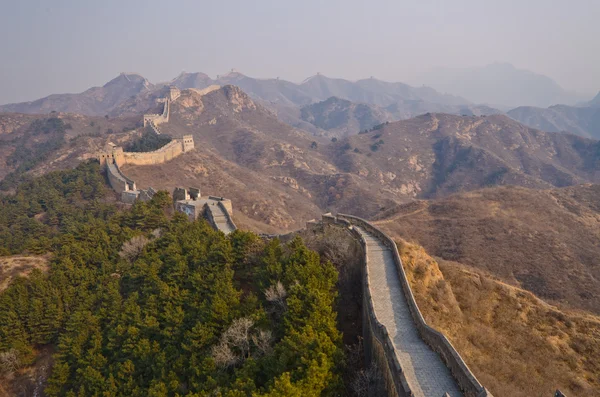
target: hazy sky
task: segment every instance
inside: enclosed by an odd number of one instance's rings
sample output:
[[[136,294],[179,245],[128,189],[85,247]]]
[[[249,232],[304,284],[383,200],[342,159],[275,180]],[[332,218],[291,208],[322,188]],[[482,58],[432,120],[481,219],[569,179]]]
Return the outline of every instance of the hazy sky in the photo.
[[[498,61],[509,62],[518,67],[550,76],[566,89],[595,94],[600,88],[600,22],[600,0],[230,0],[105,0],[99,1],[77,0],[0,0],[0,103],[32,100],[52,93],[79,92],[95,85],[102,85],[123,71],[140,73],[153,82],[170,80],[182,71],[202,71],[213,77],[234,68],[252,77],[279,77],[298,82],[318,71],[329,76],[353,79],[372,76],[385,80],[417,83],[421,72],[438,66],[459,67],[479,66]]]

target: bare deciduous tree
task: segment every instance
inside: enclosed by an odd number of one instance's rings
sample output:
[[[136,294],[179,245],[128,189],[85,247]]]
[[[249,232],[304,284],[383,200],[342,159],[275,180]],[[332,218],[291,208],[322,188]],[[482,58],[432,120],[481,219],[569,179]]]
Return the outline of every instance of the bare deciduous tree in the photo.
[[[217,345],[213,346],[212,350],[211,355],[217,367],[226,368],[235,365],[239,359],[231,349],[226,342],[222,341]]]
[[[250,318],[244,317],[235,320],[223,333],[219,343],[212,348],[212,357],[218,367],[227,368],[235,365],[243,361],[250,356],[252,344],[256,347],[255,353],[262,355],[270,354],[272,350],[271,344],[273,339],[271,331],[267,330],[260,330],[253,332],[254,321]]]
[[[250,330],[254,324],[253,320],[247,317],[243,317],[233,321],[232,325],[228,328],[222,336],[222,342],[226,342],[231,347],[237,348],[240,352],[241,356],[244,358],[248,357],[250,346]]]
[[[134,262],[141,253],[149,241],[146,237],[142,236],[136,236],[124,243],[119,254],[120,257],[130,262],[130,263]]]
[[[276,305],[276,306],[280,311],[284,311],[286,307],[286,303],[285,299],[287,296],[287,292],[285,288],[279,280],[275,285],[272,285],[264,292],[266,300]]]

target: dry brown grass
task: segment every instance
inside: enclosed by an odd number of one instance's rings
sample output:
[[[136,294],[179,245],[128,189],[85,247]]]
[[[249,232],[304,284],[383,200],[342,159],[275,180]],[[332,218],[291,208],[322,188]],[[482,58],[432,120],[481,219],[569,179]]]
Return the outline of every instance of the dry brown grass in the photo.
[[[581,185],[576,187],[548,190],[537,190],[518,187],[500,187],[459,194],[441,200],[423,201],[398,207],[394,213],[387,214],[391,222],[387,219],[377,222],[388,234],[416,242],[424,247],[431,255],[475,267],[491,274],[512,285],[528,290],[548,302],[570,309],[581,309],[600,315],[600,268],[598,259],[600,255],[600,185]]]
[[[47,256],[12,256],[0,257],[0,292],[7,288],[13,279],[18,276],[26,276],[34,269],[39,269],[42,271],[46,271],[48,267],[49,257]]]
[[[568,396],[600,396],[600,317],[580,312],[561,311],[539,299],[529,292],[506,284],[485,273],[455,262],[442,261],[438,262],[428,255],[423,248],[415,244],[400,242],[399,247],[406,271],[420,308],[429,324],[441,331],[448,337],[480,381],[496,396],[522,397],[549,396],[559,387]]]

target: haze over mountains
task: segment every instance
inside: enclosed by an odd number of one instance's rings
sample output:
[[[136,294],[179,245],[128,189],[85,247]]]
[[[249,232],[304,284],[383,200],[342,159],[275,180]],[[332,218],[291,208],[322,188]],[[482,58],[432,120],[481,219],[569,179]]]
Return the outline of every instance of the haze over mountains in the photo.
[[[55,94],[33,101],[0,106],[0,112],[38,113],[61,112],[84,114],[90,116],[110,116],[135,115],[148,109],[164,94],[168,85],[182,89],[192,88],[203,89],[213,85],[236,85],[258,102],[275,113],[280,120],[318,136],[339,137],[352,135],[386,121],[403,120],[430,112],[480,116],[504,113],[499,108],[508,109],[507,104],[526,105],[564,104],[580,103],[579,107],[558,105],[545,109],[522,105],[507,112],[509,116],[529,126],[552,132],[568,132],[587,137],[599,137],[598,112],[600,105],[600,94],[588,102],[582,102],[582,97],[565,91],[548,77],[515,68],[509,64],[493,64],[485,67],[469,70],[438,71],[424,77],[442,91],[462,94],[458,96],[441,92],[427,86],[415,87],[402,83],[391,83],[372,78],[355,81],[328,77],[318,74],[298,84],[278,78],[260,79],[250,77],[233,70],[214,79],[203,73],[182,73],[171,81],[153,84],[139,74],[123,73],[101,87],[94,87],[78,94]],[[502,104],[498,108],[477,103]]]
[[[572,105],[588,99],[585,95],[569,92],[561,87],[549,77],[526,70],[518,69],[508,63],[494,63],[481,67],[458,69],[439,68],[431,70],[420,77],[420,81],[443,92],[448,92],[465,97],[474,102],[481,103],[508,108],[520,106],[529,106],[546,107],[558,104]],[[597,87],[590,87],[590,92],[596,91]]]

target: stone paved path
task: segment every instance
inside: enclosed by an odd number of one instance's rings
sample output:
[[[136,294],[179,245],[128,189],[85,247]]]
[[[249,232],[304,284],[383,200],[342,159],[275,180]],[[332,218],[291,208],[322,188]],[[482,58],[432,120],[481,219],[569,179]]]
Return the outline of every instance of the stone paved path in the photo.
[[[209,209],[215,222],[218,229],[223,232],[227,235],[235,230],[235,227],[229,222],[227,217],[221,206],[217,205],[208,205]]]
[[[419,397],[442,397],[446,392],[452,397],[463,396],[449,370],[442,361],[439,355],[433,351],[429,347],[420,337],[409,310],[392,256],[392,251],[370,233],[364,229],[354,226],[363,236],[367,243],[369,282],[376,317],[386,328],[394,344],[397,356],[414,396]]]

